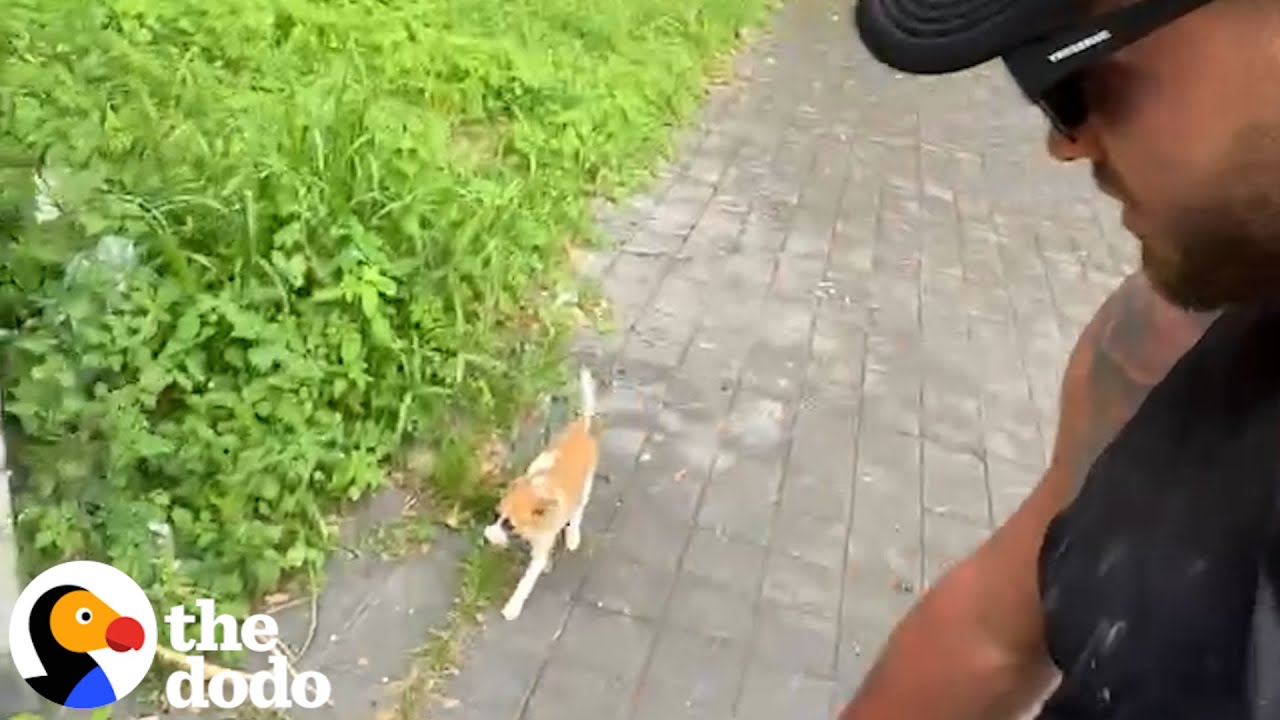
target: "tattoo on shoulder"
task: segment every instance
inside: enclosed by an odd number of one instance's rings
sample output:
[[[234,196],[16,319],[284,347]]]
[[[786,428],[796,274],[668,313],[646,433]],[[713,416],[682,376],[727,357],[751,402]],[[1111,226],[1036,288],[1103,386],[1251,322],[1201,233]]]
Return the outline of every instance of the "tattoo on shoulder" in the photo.
[[[1106,300],[1081,338],[1082,349],[1079,359],[1087,365],[1083,372],[1084,386],[1074,390],[1079,395],[1081,411],[1075,421],[1084,424],[1073,434],[1075,441],[1066,451],[1073,475],[1081,481],[1099,454],[1136,411],[1152,388],[1162,379],[1177,361],[1199,338],[1216,317],[1216,313],[1194,313],[1182,310],[1163,301],[1140,274],[1131,276]]]

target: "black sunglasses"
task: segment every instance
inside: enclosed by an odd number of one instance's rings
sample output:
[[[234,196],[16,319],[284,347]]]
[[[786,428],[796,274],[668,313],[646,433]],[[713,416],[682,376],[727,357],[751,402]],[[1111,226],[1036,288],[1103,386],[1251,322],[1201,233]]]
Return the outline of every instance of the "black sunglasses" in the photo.
[[[1092,17],[1073,27],[1033,41],[1004,55],[1002,59],[1024,95],[1043,110],[1056,130],[1069,138],[1087,119],[1090,111],[1082,82],[1083,70],[1107,56],[1141,39],[1211,1],[1207,0],[1141,0],[1133,4]]]

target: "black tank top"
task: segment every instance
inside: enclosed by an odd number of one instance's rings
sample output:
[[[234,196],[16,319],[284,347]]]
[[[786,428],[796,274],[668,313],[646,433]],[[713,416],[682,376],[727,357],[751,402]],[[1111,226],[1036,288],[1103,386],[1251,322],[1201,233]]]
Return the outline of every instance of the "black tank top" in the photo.
[[[1049,654],[1063,675],[1059,686],[1042,707],[1040,720],[1280,720],[1280,674],[1275,607],[1265,597],[1280,581],[1275,492],[1280,471],[1280,310],[1252,308],[1225,311],[1157,386],[1091,468],[1077,498],[1048,527],[1039,560],[1039,580]]]

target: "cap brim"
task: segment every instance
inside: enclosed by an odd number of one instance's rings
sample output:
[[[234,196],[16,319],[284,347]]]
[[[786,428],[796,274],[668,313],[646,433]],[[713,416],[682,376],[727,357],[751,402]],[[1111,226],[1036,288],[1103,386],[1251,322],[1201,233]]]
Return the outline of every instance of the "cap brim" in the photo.
[[[1081,0],[859,0],[855,7],[854,22],[862,42],[877,60],[897,70],[915,74],[943,74],[964,70],[997,58],[1035,38],[1050,28],[1061,24],[1062,17]]]

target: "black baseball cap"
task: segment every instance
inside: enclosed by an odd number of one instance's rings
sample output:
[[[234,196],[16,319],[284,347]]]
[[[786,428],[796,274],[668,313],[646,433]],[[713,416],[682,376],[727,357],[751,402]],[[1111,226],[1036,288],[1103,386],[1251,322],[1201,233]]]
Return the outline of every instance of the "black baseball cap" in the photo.
[[[1059,130],[1068,133],[1088,117],[1088,105],[1079,81],[1082,70],[1111,53],[1142,38],[1211,0],[1139,0],[1103,13],[1090,13],[1085,0],[858,0],[853,17],[860,38],[873,57],[894,69],[914,74],[945,74],[963,70],[1000,58],[1026,96],[1044,109]]]

